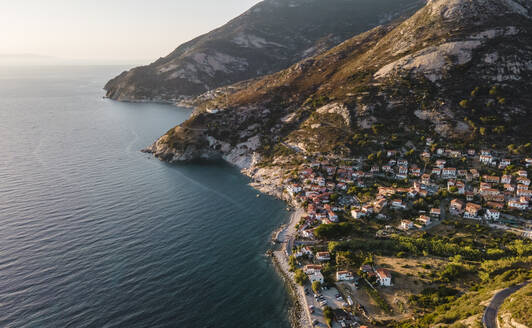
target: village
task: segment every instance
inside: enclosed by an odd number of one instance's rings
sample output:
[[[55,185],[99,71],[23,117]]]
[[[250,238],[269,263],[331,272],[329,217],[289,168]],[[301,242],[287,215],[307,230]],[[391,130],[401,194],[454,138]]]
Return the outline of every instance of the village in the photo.
[[[340,226],[347,221],[374,222],[378,229],[374,238],[385,238],[391,234],[409,235],[416,232],[434,229],[444,220],[467,220],[495,229],[502,229],[516,234],[524,238],[532,238],[529,203],[531,198],[529,172],[532,168],[532,158],[521,158],[491,151],[470,149],[465,152],[440,148],[429,151],[432,141],[428,138],[426,150],[417,157],[407,156],[399,150],[383,151],[381,160],[357,159],[350,162],[327,159],[313,160],[301,165],[286,182],[285,192],[292,203],[303,210],[292,239],[286,243],[285,252],[298,282],[304,286],[306,310],[312,326],[363,326],[372,322],[371,317],[356,291],[362,286],[367,289],[372,303],[381,304],[378,289],[388,289],[395,284],[391,272],[374,261],[356,268],[341,267],[341,263],[335,263],[335,272],[323,272],[324,265],[331,261],[331,254],[322,240],[335,240],[334,232],[323,238],[327,226]]]

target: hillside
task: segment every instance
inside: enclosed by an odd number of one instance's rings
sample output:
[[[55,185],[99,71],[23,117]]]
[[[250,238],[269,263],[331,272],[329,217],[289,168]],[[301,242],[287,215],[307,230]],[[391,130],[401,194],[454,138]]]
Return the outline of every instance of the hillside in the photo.
[[[433,0],[404,22],[378,27],[355,37],[320,55],[303,60],[287,69],[265,77],[240,83],[199,97],[201,105],[189,120],[169,132],[148,149],[160,157],[172,161],[221,156],[245,168],[264,160],[268,161],[288,150],[308,155],[349,156],[364,154],[419,138],[420,133],[443,143],[455,143],[457,147],[476,146],[519,147],[531,140],[530,124],[532,96],[524,91],[532,89],[532,41],[531,2],[522,0]],[[214,108],[219,112],[212,115],[205,110]]]
[[[159,101],[176,102],[221,86],[273,73],[286,68],[302,59],[321,53],[357,34],[389,21],[404,13],[410,13],[424,3],[422,0],[330,0],[325,2],[318,0],[266,0],[219,28],[181,45],[170,54],[149,65],[140,67],[124,72],[107,83],[105,87],[108,97],[118,100],[133,101]]]

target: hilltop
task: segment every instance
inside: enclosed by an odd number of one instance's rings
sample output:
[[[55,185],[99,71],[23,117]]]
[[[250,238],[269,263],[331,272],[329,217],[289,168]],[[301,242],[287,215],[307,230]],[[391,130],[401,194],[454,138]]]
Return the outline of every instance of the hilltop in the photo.
[[[510,145],[518,147],[532,139],[529,124],[532,96],[524,91],[532,88],[532,27],[530,15],[531,2],[512,0],[434,0],[403,22],[380,26],[352,38],[324,53],[304,60],[286,69],[268,76],[239,83],[198,97],[198,108],[190,119],[167,133],[149,149],[158,156],[171,161],[220,156],[247,168],[263,159],[270,160],[277,150],[289,148],[305,155],[351,156],[364,154],[422,135],[446,142],[454,142],[464,149],[468,145],[506,147]]]
[[[214,88],[273,73],[283,69],[305,58],[320,54],[352,36],[389,21],[405,13],[411,13],[423,4],[423,0],[331,0],[327,1],[315,0],[267,0],[261,2],[244,13],[221,27],[181,45],[171,53],[147,66],[143,66],[124,72],[107,83],[105,87],[108,97],[116,100],[178,102],[200,94]]]

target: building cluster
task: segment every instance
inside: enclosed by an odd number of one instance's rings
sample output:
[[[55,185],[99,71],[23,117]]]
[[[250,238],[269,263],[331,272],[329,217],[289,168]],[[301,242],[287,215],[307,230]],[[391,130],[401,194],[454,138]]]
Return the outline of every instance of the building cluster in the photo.
[[[335,165],[328,161],[315,162],[301,165],[297,177],[286,181],[286,190],[294,201],[305,206],[306,210],[305,223],[300,227],[303,238],[312,238],[312,228],[320,224],[339,223],[341,215],[350,215],[356,219],[371,215],[376,215],[381,218],[387,218],[383,210],[404,210],[410,208],[414,200],[437,194],[445,189],[450,196],[448,208],[432,208],[429,213],[421,210],[418,217],[400,222],[399,228],[406,230],[427,225],[442,215],[441,210],[446,210],[449,214],[471,219],[499,220],[502,210],[512,210],[525,211],[529,209],[529,204],[532,194],[527,169],[532,166],[532,158],[508,158],[495,155],[492,151],[483,150],[478,153],[472,149],[465,152],[441,148],[432,153],[428,151],[423,152],[418,161],[407,160],[401,157],[401,151],[391,150],[385,152],[385,161],[380,165],[365,164],[363,160],[358,160],[355,165]],[[350,195],[346,192],[353,186],[363,188],[375,185],[379,179],[397,181],[402,187],[379,186],[371,200],[362,201],[355,195]],[[511,165],[524,168],[510,172],[507,168]],[[481,174],[481,172],[491,172],[491,174]]]
[[[297,258],[307,255],[308,258],[313,259],[319,263],[313,263],[307,264],[303,267],[303,271],[308,277],[311,283],[316,281],[322,283],[324,282],[324,277],[321,271],[322,271],[323,267],[321,263],[325,263],[331,260],[330,253],[328,252],[317,252],[314,254],[308,246],[305,246],[293,254]],[[392,276],[389,270],[368,265],[364,265],[360,267],[360,273],[365,274],[369,279],[374,278],[376,282],[383,286],[392,286]],[[356,279],[356,275],[352,272],[347,270],[338,270],[335,276],[337,281],[352,281]]]

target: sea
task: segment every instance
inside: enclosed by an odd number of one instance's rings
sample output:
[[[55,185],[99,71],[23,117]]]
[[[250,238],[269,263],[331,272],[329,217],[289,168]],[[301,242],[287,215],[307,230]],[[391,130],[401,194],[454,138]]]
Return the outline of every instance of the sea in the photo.
[[[174,126],[187,119],[192,110],[163,104],[118,102],[103,98],[105,82],[127,68],[119,66],[49,66],[45,67],[0,67],[0,327],[289,327],[289,310],[291,303],[283,283],[270,259],[264,254],[270,246],[271,232],[287,221],[289,215],[283,202],[258,193],[248,185],[249,181],[237,169],[221,162],[174,165],[162,162],[140,151]]]

